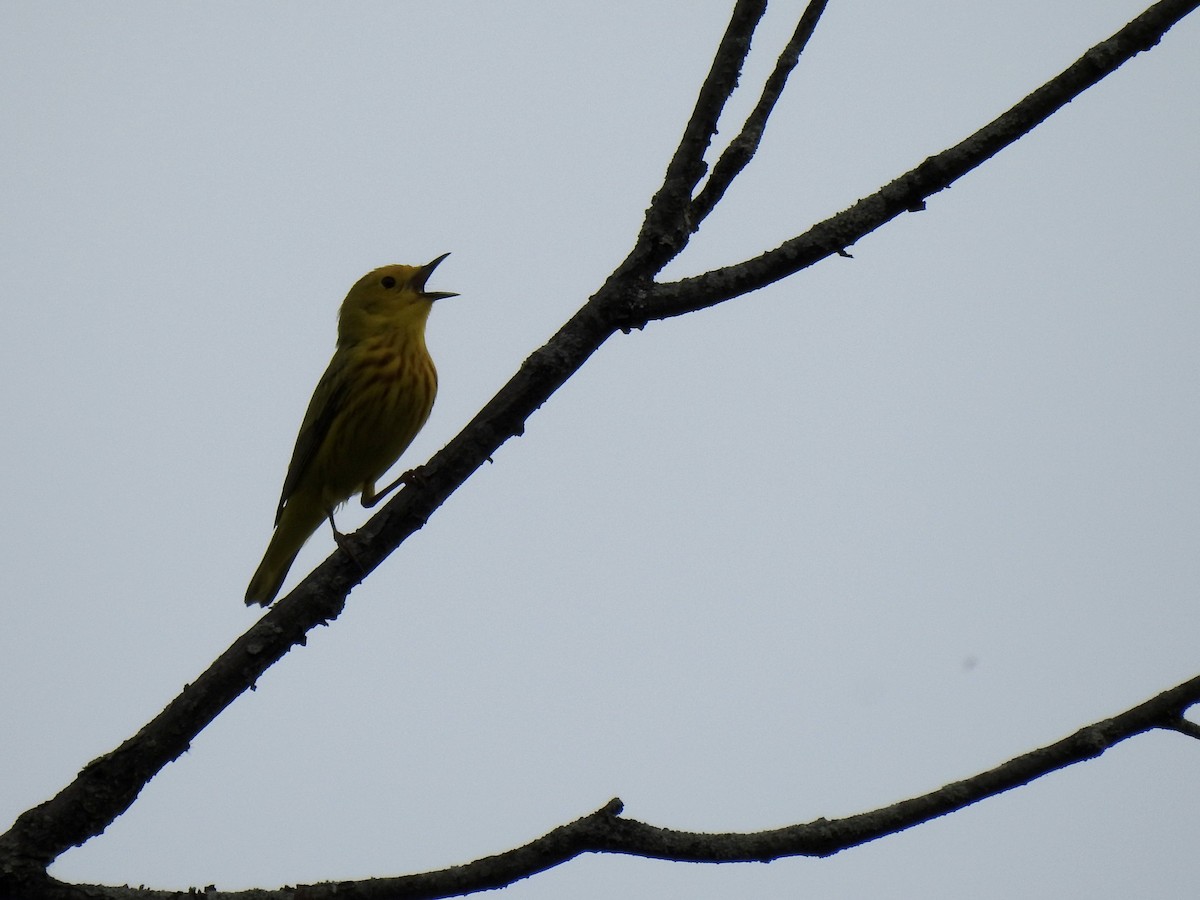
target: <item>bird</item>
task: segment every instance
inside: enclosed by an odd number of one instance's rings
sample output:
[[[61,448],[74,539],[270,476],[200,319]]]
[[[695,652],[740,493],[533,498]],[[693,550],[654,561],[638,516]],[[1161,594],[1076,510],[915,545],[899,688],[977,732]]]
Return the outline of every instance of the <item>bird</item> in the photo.
[[[437,373],[425,341],[426,324],[434,302],[459,294],[426,290],[426,282],[448,252],[422,266],[388,265],[373,270],[353,285],[339,309],[336,349],[311,398],[299,430],[276,513],[274,530],[263,558],[246,589],[245,604],[267,606],[275,599],[298,552],[323,521],[328,521],[340,548],[344,540],[334,521],[334,512],[357,492],[363,506],[369,509],[406,480],[408,472],[380,491],[374,486],[408,447],[429,418],[437,391]]]

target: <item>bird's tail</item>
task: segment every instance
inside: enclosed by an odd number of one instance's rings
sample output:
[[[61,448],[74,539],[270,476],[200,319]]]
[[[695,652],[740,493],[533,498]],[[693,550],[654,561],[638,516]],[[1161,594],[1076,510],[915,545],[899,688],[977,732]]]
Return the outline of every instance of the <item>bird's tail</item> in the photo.
[[[261,563],[251,579],[245,597],[246,605],[258,604],[265,607],[275,599],[292,564],[303,545],[327,516],[321,506],[299,495],[294,495],[284,508]]]

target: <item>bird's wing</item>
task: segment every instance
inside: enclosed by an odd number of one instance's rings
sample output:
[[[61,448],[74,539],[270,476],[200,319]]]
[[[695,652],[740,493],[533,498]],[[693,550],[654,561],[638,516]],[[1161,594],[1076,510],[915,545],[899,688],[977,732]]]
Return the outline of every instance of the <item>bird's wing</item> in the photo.
[[[347,391],[339,358],[336,354],[318,383],[303,419],[283,486],[276,517],[277,526],[287,502],[306,474],[328,435],[332,423],[344,407]]]

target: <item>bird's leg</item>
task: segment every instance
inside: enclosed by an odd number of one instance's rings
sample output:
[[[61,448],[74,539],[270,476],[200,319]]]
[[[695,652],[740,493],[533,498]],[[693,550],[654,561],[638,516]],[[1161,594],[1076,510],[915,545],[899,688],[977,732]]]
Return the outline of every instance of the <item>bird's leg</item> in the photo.
[[[366,485],[362,490],[360,499],[363,508],[372,508],[398,487],[402,485],[408,486],[414,483],[421,475],[421,467],[416,467],[405,472],[389,485],[377,492],[373,483]]]
[[[368,573],[356,556],[353,549],[351,538],[337,529],[332,510],[327,513],[327,518],[331,527],[335,543],[355,564],[359,569],[364,579]]]

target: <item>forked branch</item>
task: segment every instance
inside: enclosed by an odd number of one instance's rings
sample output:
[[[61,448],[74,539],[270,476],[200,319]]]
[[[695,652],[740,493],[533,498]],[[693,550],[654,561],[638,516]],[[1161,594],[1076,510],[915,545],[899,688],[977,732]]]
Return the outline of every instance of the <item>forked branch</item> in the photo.
[[[697,101],[678,145],[666,168],[663,183],[652,199],[644,217],[643,225],[630,255],[618,270],[617,274],[638,270],[644,276],[653,276],[686,245],[691,232],[688,216],[694,190],[706,172],[704,155],[714,134],[721,112],[737,85],[741,70],[750,48],[751,37],[766,9],[766,0],[737,0],[728,26],[714,56],[714,60],[698,94]]]
[[[754,259],[667,284],[656,285],[634,298],[621,327],[639,328],[650,322],[713,306],[781,280],[841,251],[904,212],[924,210],[926,198],[944,189],[1034,129],[1039,124],[1142,51],[1154,47],[1170,27],[1200,5],[1196,0],[1162,0],[1104,41],[1091,48],[1072,65],[966,139],[930,158],[856,204]]]
[[[732,182],[750,161],[761,142],[768,121],[794,67],[812,35],[827,4],[827,0],[811,0],[801,17],[791,38],[780,55],[772,72],[766,80],[759,99],[737,135],[731,140],[714,165],[710,176],[692,204],[690,217],[693,229],[697,227],[721,199]]]

